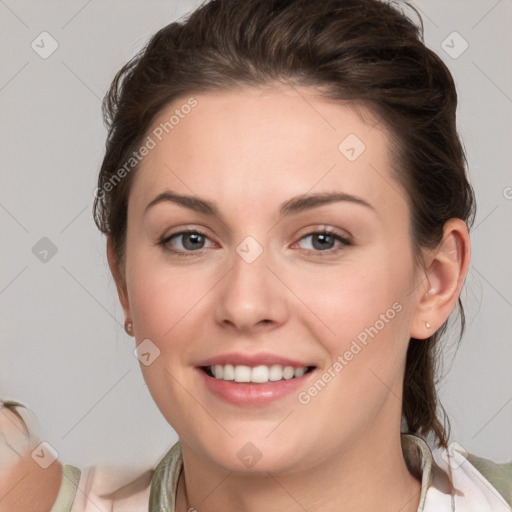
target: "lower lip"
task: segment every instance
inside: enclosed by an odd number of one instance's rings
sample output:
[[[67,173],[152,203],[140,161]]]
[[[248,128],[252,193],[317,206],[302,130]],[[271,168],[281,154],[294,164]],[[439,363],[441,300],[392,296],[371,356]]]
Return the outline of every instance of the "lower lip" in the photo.
[[[233,381],[228,381],[211,377],[207,373],[198,367],[197,369],[208,390],[223,400],[232,404],[252,406],[265,405],[285,397],[297,391],[304,386],[306,381],[314,372],[314,370],[305,374],[301,377],[265,383],[240,383]]]

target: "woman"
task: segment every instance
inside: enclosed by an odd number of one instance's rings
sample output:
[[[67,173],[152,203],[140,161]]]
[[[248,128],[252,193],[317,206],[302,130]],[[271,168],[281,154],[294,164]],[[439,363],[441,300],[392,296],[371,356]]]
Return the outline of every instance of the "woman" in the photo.
[[[104,485],[108,476],[57,463],[58,472],[45,496],[53,511],[98,509],[159,511],[296,510],[502,511],[512,505],[512,464],[497,464],[448,446],[449,432],[441,420],[434,380],[436,354],[450,314],[456,307],[470,261],[469,229],[474,218],[474,200],[455,123],[457,98],[453,80],[444,63],[422,43],[420,29],[396,8],[376,0],[213,0],[198,8],[184,23],[172,23],[155,34],[143,51],[119,71],[105,100],[105,113],[110,129],[96,192],[95,221],[107,238],[107,255],[125,317],[125,332],[135,338],[143,375],[154,401],[180,438],[152,473],[130,482]],[[45,510],[37,491],[30,498]],[[427,440],[438,448],[432,455]]]

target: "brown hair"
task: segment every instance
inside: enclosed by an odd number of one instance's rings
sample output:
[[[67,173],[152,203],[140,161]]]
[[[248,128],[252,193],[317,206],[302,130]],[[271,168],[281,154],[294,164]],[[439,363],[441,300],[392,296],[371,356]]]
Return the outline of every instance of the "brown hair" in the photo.
[[[356,102],[369,107],[387,127],[395,143],[391,150],[394,157],[398,179],[406,190],[411,212],[412,240],[417,257],[421,247],[435,248],[441,241],[445,222],[452,218],[461,218],[471,227],[475,213],[474,194],[465,174],[466,158],[456,130],[457,94],[452,76],[443,61],[423,43],[423,25],[420,14],[406,2],[390,4],[377,0],[210,0],[188,15],[185,20],[171,23],[154,34],[146,46],[117,73],[103,103],[104,117],[109,129],[94,205],[95,222],[102,232],[111,235],[119,267],[123,274],[128,195],[136,166],[119,180],[119,170],[140,146],[157,114],[177,98],[196,92],[227,90],[246,85],[261,85],[275,82],[320,87],[325,97]],[[447,322],[427,340],[410,339],[404,380],[403,411],[410,433],[434,434],[440,446],[448,446],[449,422],[438,400],[436,389],[439,357],[439,340],[446,330]],[[419,27],[406,15],[402,6],[412,9],[419,18]],[[465,325],[463,308],[459,297],[461,336]],[[442,424],[438,415],[442,411],[446,422]]]

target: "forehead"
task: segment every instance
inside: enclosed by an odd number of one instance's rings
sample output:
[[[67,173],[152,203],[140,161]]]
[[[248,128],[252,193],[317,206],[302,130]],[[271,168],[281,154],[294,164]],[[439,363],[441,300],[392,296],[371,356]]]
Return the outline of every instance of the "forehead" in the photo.
[[[323,98],[317,89],[286,86],[269,87],[246,87],[232,91],[212,92],[183,96],[161,111],[148,132],[154,146],[140,164],[133,181],[130,199],[133,208],[140,211],[157,195],[168,188],[182,194],[199,196],[217,203],[221,209],[236,211],[263,205],[271,209],[291,197],[308,193],[337,191],[363,197],[369,202],[386,207],[405,200],[395,180],[391,161],[390,140],[384,127],[371,112],[361,107],[357,109],[351,104]]]

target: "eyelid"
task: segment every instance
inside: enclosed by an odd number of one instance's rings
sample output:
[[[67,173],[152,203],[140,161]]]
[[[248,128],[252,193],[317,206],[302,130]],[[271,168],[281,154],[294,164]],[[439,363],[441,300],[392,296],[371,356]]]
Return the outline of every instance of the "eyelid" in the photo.
[[[157,245],[161,245],[166,246],[172,238],[177,237],[181,235],[193,234],[197,234],[202,236],[208,239],[215,245],[217,245],[206,232],[201,229],[185,227],[186,228],[180,228],[176,231],[162,237],[157,241]],[[197,253],[205,249],[200,249],[196,251],[185,251],[179,250],[175,252],[181,252],[181,253],[185,252],[192,253],[196,252]]]
[[[326,233],[336,236],[346,241],[352,243],[353,241],[353,235],[346,230],[335,228],[325,224],[320,224],[318,225],[308,226],[305,230],[304,234],[300,235],[299,240],[303,239],[305,237],[313,234]]]
[[[353,245],[353,239],[352,235],[345,231],[345,235],[340,233],[338,230],[327,225],[322,225],[317,227],[307,227],[308,231],[299,237],[297,241],[292,244],[295,245],[306,238],[316,235],[323,234],[330,235],[340,242],[341,247],[329,249],[324,251],[312,249],[302,249],[307,255],[324,256],[334,255],[345,248]],[[193,251],[189,251],[178,249],[172,249],[168,246],[170,239],[181,235],[192,234],[197,234],[210,240],[215,247],[219,245],[212,240],[209,235],[202,230],[191,226],[187,226],[176,230],[168,235],[162,237],[157,243],[167,251],[178,256],[187,256],[202,255],[207,248],[200,249]]]
[[[353,245],[353,241],[352,236],[347,233],[347,235],[343,235],[337,230],[328,226],[324,226],[320,228],[313,228],[301,236],[299,238],[293,245],[296,245],[303,240],[312,236],[323,234],[331,236],[340,243],[338,246],[333,248],[322,251],[313,249],[303,249],[306,255],[321,256],[335,256],[341,251]]]

